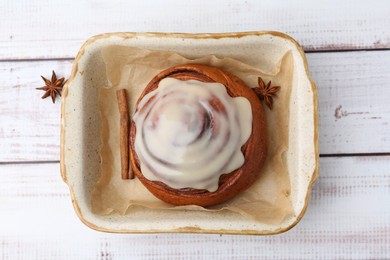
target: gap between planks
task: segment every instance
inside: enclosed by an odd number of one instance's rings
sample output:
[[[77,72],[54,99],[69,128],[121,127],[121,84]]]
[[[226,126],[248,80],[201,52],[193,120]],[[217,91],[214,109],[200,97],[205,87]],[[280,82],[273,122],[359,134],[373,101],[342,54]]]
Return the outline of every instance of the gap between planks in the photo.
[[[342,153],[338,154],[320,154],[320,157],[354,157],[360,157],[377,156],[390,156],[390,153]]]
[[[0,162],[0,165],[4,165],[19,164],[55,164],[60,163],[60,160],[44,160],[40,161],[38,160],[36,161],[10,161]]]
[[[322,49],[317,50],[305,49],[304,47],[304,52],[308,54],[309,53],[332,53],[353,52],[361,52],[390,51],[390,48],[378,48],[372,47],[374,48],[370,48],[342,49],[328,49],[320,50]],[[42,57],[38,58],[32,58],[12,59],[0,59],[0,62],[30,62],[49,61],[72,61],[76,58],[74,57],[57,57],[59,58],[52,57],[44,58],[46,57]]]
[[[320,154],[319,157],[322,158],[326,158],[335,157],[333,158],[342,157],[383,157],[390,156],[390,153],[347,153],[345,154]],[[60,163],[60,160],[44,160],[40,161],[12,161],[0,162],[0,165],[23,164],[55,164]]]

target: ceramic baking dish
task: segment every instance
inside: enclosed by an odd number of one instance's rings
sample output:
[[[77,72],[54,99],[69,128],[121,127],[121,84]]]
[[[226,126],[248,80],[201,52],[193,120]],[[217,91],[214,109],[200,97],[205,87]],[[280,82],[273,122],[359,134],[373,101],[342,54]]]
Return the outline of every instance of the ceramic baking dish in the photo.
[[[256,234],[274,234],[287,231],[299,222],[307,208],[310,192],[318,173],[317,95],[316,88],[310,78],[304,52],[297,42],[287,35],[276,32],[250,32],[246,33],[204,34],[131,33],[113,33],[100,35],[90,38],[81,48],[74,62],[71,75],[63,91],[61,115],[61,171],[62,177],[69,187],[75,211],[83,223],[96,230],[121,233],[181,232],[204,233]],[[236,214],[224,211],[214,212],[197,212],[142,209],[123,216],[119,215],[100,216],[92,213],[90,205],[93,187],[100,176],[100,156],[101,122],[98,110],[98,89],[107,84],[105,69],[100,50],[108,45],[121,45],[160,50],[176,51],[189,58],[197,58],[210,54],[238,59],[249,64],[255,60],[260,59],[265,63],[273,63],[285,52],[289,50],[293,53],[294,67],[294,86],[291,93],[290,111],[289,146],[286,156],[291,185],[291,200],[295,214],[294,218],[288,220],[277,226],[253,221]]]

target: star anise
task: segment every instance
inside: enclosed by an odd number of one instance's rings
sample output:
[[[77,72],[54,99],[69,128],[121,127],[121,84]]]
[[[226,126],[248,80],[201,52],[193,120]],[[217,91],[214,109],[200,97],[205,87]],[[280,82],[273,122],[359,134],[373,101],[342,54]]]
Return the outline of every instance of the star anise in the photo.
[[[42,76],[41,77],[45,83],[46,84],[44,87],[36,88],[36,89],[45,91],[45,94],[40,98],[44,99],[50,95],[54,104],[57,93],[60,97],[61,95],[60,91],[61,92],[64,82],[64,78],[57,79],[57,77],[54,71],[52,71],[52,74],[51,81]]]
[[[272,111],[273,103],[273,98],[280,89],[280,86],[271,86],[271,81],[269,81],[266,85],[260,76],[259,78],[258,76],[258,86],[255,88],[254,89],[255,92],[262,101],[263,99],[265,103]]]

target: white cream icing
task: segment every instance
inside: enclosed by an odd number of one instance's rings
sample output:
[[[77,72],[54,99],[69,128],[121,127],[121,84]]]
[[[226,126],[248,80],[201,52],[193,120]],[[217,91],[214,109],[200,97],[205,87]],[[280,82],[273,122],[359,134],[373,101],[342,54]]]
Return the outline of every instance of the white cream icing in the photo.
[[[242,166],[245,160],[241,148],[250,137],[252,130],[252,112],[250,102],[244,97],[232,97],[228,94],[225,86],[220,83],[207,83],[195,80],[182,81],[174,78],[165,78],[160,81],[157,89],[144,96],[138,105],[137,110],[133,118],[136,126],[135,149],[140,162],[141,171],[146,178],[153,181],[160,181],[175,189],[186,188],[205,189],[212,192],[217,190],[220,175],[231,172]],[[224,112],[214,107],[209,102],[216,98],[223,107]]]

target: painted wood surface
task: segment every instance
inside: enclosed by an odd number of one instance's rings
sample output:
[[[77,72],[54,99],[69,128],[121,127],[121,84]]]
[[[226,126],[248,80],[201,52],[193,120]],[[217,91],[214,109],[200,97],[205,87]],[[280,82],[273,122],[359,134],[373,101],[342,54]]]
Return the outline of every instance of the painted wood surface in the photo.
[[[371,51],[369,52],[349,52],[315,53],[307,54],[310,72],[318,88],[319,112],[319,130],[320,154],[343,154],[366,153],[390,153],[390,106],[389,102],[390,94],[390,51]]]
[[[306,50],[367,49],[390,48],[390,2],[386,0],[365,1],[345,0],[314,1],[306,0],[284,1],[226,1],[170,0],[158,5],[154,0],[134,1],[66,1],[56,0],[43,2],[39,0],[4,1],[0,2],[0,59],[26,59],[74,57],[82,43],[88,38],[96,34],[119,31],[186,32],[192,33],[273,30],[285,32],[300,42]]]
[[[59,77],[65,76],[69,76],[71,70],[72,61],[45,61],[23,62],[0,62],[0,152],[0,162],[25,161],[36,161],[59,160],[60,108],[61,101],[58,97],[54,105],[50,98],[43,100],[40,98],[45,92],[36,90],[36,87],[44,86],[44,81],[39,77],[42,75],[50,79],[53,68],[56,71]]]
[[[318,87],[319,97],[319,118],[320,150],[321,154],[356,153],[383,153],[390,152],[390,137],[389,133],[390,121],[390,108],[388,100],[390,96],[390,51],[370,51],[362,52],[308,53],[308,60],[311,74]],[[59,75],[67,77],[71,72],[72,60],[0,62],[0,162],[25,161],[54,161],[59,160],[59,127],[60,99],[53,105],[49,99],[43,100],[39,99],[43,92],[34,89],[44,84],[39,75],[50,77],[52,69],[56,70]],[[369,143],[366,137],[370,137]]]
[[[0,4],[0,259],[181,259],[390,259],[390,102],[390,0],[365,1],[344,0],[314,1],[305,0],[285,1],[225,1],[169,0],[159,5],[154,0],[136,1],[94,1],[90,0],[72,1],[4,0]],[[61,76],[68,76],[75,56],[82,43],[95,34],[119,31],[133,31],[186,32],[190,33],[213,32],[276,30],[290,34],[306,49],[311,74],[318,87],[319,101],[319,131],[320,153],[325,156],[320,159],[320,177],[314,188],[308,211],[299,225],[287,233],[271,237],[187,234],[118,235],[96,232],[83,225],[74,212],[68,190],[59,175],[59,145],[60,99],[53,105],[50,100],[40,100],[41,93],[34,89],[43,85],[39,75],[50,76],[53,69]]]
[[[0,259],[128,259],[132,256],[138,259],[163,258],[197,259],[201,258],[216,259],[270,259],[386,259],[390,254],[390,204],[383,201],[390,199],[390,156],[379,157],[363,157],[321,158],[320,176],[314,188],[308,210],[300,224],[287,233],[270,237],[217,235],[178,234],[122,235],[96,232],[84,226],[77,218],[73,211],[67,188],[59,176],[59,163],[41,164],[20,164],[0,165],[0,182],[3,186],[0,190]]]

